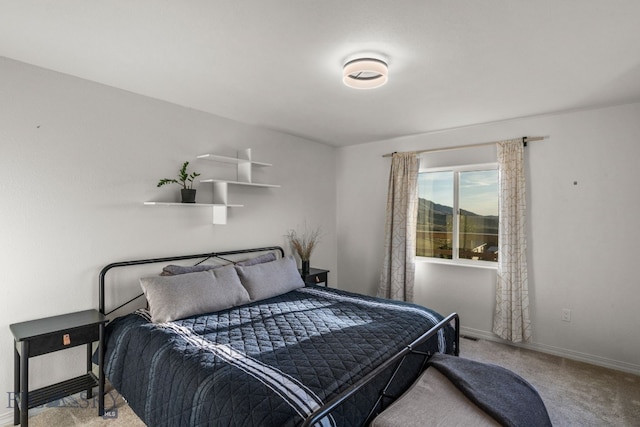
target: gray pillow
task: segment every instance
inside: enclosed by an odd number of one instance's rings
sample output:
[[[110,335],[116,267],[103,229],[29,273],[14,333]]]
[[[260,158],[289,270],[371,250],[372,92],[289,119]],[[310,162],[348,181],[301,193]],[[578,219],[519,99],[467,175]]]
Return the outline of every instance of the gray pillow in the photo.
[[[246,289],[252,301],[262,300],[286,293],[292,290],[306,286],[305,285],[297,268],[295,260],[290,256],[275,261],[249,266],[235,266],[242,284]]]
[[[256,257],[241,261],[237,262],[236,265],[243,266],[250,266],[263,263],[274,261],[276,260],[276,256],[274,252],[270,252]]]
[[[249,295],[241,283],[236,271],[233,266],[226,266],[213,270],[183,274],[175,276],[154,276],[141,278],[140,283],[148,302],[152,321],[156,323],[168,322],[199,314],[209,313],[229,308],[249,302]]]
[[[227,264],[220,265],[204,264],[192,266],[169,265],[165,266],[162,271],[161,276],[167,276],[191,273],[194,272],[205,271],[215,269]],[[247,266],[269,262],[276,260],[276,256],[274,252],[270,252],[260,256],[237,262],[237,265]]]
[[[201,264],[199,265],[191,266],[169,265],[165,266],[162,271],[161,276],[170,276],[175,275],[186,274],[196,272],[206,271],[222,267],[223,265]]]

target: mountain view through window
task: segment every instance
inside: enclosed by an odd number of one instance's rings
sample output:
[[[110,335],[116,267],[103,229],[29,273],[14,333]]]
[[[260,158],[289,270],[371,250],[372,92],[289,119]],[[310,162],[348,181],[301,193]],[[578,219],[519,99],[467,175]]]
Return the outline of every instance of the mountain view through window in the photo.
[[[416,255],[424,257],[489,261],[498,261],[498,170],[493,168],[485,170],[449,170],[419,173],[419,201],[417,229]]]

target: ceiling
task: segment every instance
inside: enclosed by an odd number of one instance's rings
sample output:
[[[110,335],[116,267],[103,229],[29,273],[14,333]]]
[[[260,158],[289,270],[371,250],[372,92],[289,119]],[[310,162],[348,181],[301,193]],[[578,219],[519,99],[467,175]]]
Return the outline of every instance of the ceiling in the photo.
[[[245,0],[225,1],[203,0],[0,0],[0,56],[6,57],[246,123],[262,126],[335,146],[343,146],[432,131],[534,115],[640,101],[640,1],[636,0],[288,0]],[[388,59],[389,83],[375,90],[355,90],[342,85],[342,65],[359,53]]]

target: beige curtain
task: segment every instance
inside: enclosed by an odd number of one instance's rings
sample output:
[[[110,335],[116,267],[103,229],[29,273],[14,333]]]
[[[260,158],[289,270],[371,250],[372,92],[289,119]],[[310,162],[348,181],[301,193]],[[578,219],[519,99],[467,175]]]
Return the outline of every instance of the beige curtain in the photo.
[[[418,198],[417,185],[419,166],[419,160],[416,153],[394,153],[392,160],[389,181],[386,214],[384,256],[384,261],[377,296],[397,300],[412,301],[415,273],[416,228],[418,205]]]
[[[522,139],[497,142],[497,147],[500,176],[499,187],[499,250],[496,293],[496,305],[493,326],[493,332],[504,339],[516,342],[528,342],[531,337],[531,329],[529,315],[529,307],[526,252],[526,232],[525,228],[526,212],[524,165],[523,166],[524,148]]]

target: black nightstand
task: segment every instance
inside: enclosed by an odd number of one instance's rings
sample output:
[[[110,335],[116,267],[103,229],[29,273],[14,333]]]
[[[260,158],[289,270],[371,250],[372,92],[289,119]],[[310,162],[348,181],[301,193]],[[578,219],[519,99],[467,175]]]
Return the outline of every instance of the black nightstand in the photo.
[[[301,272],[301,275],[305,284],[309,284],[322,285],[326,287],[328,286],[328,273],[331,271],[327,270],[314,268],[310,268],[308,274],[304,276]]]
[[[28,426],[28,410],[55,400],[86,390],[88,399],[92,397],[92,388],[99,385],[103,375],[103,369],[99,369],[100,380],[92,373],[92,343],[97,341],[102,342],[104,327],[107,321],[104,315],[96,310],[88,310],[74,313],[18,323],[10,325],[10,329],[14,336],[14,425],[20,424],[24,427]],[[81,345],[87,344],[87,374],[52,385],[31,391],[28,390],[29,378],[29,358]],[[104,408],[99,408],[99,413],[103,412]]]

